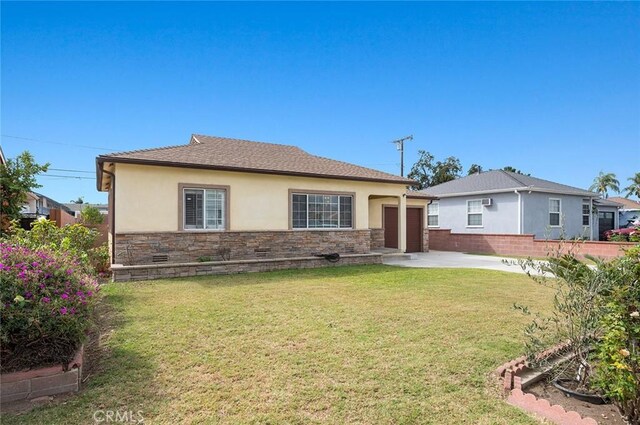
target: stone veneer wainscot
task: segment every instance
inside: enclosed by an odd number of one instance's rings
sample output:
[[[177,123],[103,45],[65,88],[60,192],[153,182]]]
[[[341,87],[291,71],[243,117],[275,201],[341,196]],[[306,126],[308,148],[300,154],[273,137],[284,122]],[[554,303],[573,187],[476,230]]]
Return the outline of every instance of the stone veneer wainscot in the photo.
[[[125,233],[116,234],[116,257],[114,263],[126,265],[136,265],[153,264],[153,255],[167,255],[167,263],[185,263],[197,261],[201,257],[211,257],[215,260],[222,259],[215,254],[220,248],[230,250],[229,260],[241,260],[304,257],[318,253],[365,254],[370,252],[371,244],[371,233],[369,229],[363,230],[305,230],[204,232],[200,231]]]

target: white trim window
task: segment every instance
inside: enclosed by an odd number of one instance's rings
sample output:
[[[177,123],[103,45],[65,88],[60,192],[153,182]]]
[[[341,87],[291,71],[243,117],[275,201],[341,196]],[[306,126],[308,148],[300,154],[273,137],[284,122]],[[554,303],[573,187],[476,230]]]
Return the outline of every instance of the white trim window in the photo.
[[[582,225],[585,226],[590,226],[591,214],[591,210],[590,205],[585,203],[586,204],[582,204]]]
[[[549,198],[549,225],[552,227],[561,227],[561,199],[557,198]]]
[[[428,227],[439,227],[439,202],[434,201],[427,205],[427,221]]]
[[[349,195],[293,193],[291,202],[292,220],[291,224],[293,229],[350,229],[353,225],[353,196]]]
[[[467,200],[467,227],[483,227],[483,214],[482,199],[476,200]]]
[[[226,206],[226,191],[222,189],[208,189],[184,188],[183,193],[183,225],[185,230],[224,230],[226,218],[225,216]]]

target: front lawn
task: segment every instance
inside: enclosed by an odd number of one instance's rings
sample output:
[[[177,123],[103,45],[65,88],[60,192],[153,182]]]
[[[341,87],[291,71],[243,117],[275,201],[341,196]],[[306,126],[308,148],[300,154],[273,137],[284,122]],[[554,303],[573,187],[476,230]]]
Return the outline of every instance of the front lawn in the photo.
[[[19,416],[4,414],[3,424],[37,424],[92,423],[95,410],[141,411],[146,424],[203,423],[334,423],[535,424],[534,420],[497,398],[495,389],[488,381],[488,374],[500,364],[522,353],[522,326],[527,320],[511,307],[515,301],[543,310],[550,308],[552,292],[517,274],[469,269],[414,269],[385,266],[362,266],[129,283],[110,283],[103,288],[105,300],[115,312],[112,333],[103,339],[106,347],[98,374],[89,377],[87,388],[64,404],[45,406]]]

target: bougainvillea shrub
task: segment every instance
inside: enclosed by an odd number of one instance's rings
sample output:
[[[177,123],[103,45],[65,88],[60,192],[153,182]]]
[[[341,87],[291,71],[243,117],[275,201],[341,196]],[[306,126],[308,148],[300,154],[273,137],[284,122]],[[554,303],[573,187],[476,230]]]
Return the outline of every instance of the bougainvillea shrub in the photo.
[[[99,288],[96,279],[85,271],[76,257],[60,251],[37,250],[9,243],[0,243],[0,316],[1,368],[3,372],[56,364],[67,364],[73,357],[75,352],[86,338]]]

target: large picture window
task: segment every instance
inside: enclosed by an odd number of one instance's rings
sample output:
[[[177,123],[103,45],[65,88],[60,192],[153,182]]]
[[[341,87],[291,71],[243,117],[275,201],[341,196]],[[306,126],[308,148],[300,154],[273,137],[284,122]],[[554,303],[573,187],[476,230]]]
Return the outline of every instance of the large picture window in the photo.
[[[467,203],[467,227],[480,227],[483,225],[482,212],[483,212],[482,207],[482,200],[468,200]]]
[[[427,205],[427,218],[428,226],[431,227],[438,227],[439,225],[439,202],[435,201],[434,201]]]
[[[555,227],[560,227],[561,203],[561,199],[549,198],[549,225]]]
[[[353,196],[348,195],[318,194],[292,193],[292,228],[297,229],[319,229],[342,228],[353,228]]]
[[[211,189],[183,188],[183,229],[191,229],[224,230],[226,218],[226,190],[222,189]]]

